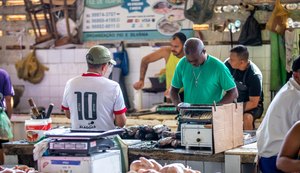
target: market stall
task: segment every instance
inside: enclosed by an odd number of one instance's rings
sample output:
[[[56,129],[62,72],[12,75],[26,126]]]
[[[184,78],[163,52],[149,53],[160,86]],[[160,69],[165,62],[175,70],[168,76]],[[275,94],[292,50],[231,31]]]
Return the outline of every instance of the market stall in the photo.
[[[180,149],[168,148],[153,148],[153,143],[146,141],[136,141],[135,144],[128,146],[128,155],[129,163],[131,163],[135,160],[137,160],[141,157],[151,158],[156,160],[163,165],[176,162],[183,163],[188,166],[193,166],[193,162],[197,162],[197,164],[201,165],[205,162],[216,162],[225,164],[225,169],[222,171],[226,173],[231,173],[240,172],[241,168],[241,164],[254,164],[257,152],[256,143],[251,144],[239,147],[235,149],[229,150],[219,154],[211,155],[204,154],[195,149],[193,150]],[[37,167],[37,163],[33,161],[33,154],[32,152],[34,148],[33,144],[28,143],[23,141],[24,142],[13,142],[4,144],[4,150],[5,154],[10,155],[18,155],[19,164],[24,164],[33,167]]]
[[[179,163],[203,173],[217,172],[228,173],[248,173],[253,169],[257,152],[256,139],[243,130],[243,121],[242,111],[250,106],[231,105],[226,108],[217,101],[185,105],[171,104],[172,108],[151,109],[156,103],[170,102],[169,87],[173,75],[166,68],[175,70],[178,61],[185,56],[184,43],[185,39],[173,38],[173,34],[180,32],[188,39],[192,37],[200,38],[205,46],[198,57],[204,63],[192,64],[187,83],[195,85],[195,90],[184,89],[178,91],[203,99],[196,93],[212,91],[211,88],[203,89],[209,75],[218,70],[213,68],[203,71],[205,61],[212,57],[221,62],[230,56],[233,46],[242,44],[246,46],[251,63],[255,63],[262,73],[260,77],[261,93],[264,108],[260,114],[261,118],[254,120],[253,129],[257,128],[262,120],[270,102],[283,84],[291,71],[292,61],[299,52],[298,38],[300,25],[298,12],[300,8],[299,0],[248,0],[241,2],[230,0],[209,1],[193,0],[136,0],[114,1],[76,0],[0,0],[0,20],[3,24],[0,28],[0,68],[7,71],[14,86],[22,86],[22,95],[15,102],[12,116],[7,114],[11,121],[13,137],[3,147],[5,155],[13,155],[17,157],[18,164],[35,168],[36,170],[54,173],[58,169],[62,172],[68,172],[62,163],[67,160],[71,164],[86,163],[72,172],[87,170],[88,164],[96,166],[89,173],[97,172],[107,166],[106,170],[113,169],[120,173],[121,163],[129,167],[134,162],[147,162],[153,159],[162,166],[166,164]],[[90,137],[83,142],[79,134],[74,133],[76,139],[68,137],[71,141],[52,141],[44,144],[48,149],[42,153],[42,164],[50,166],[46,169],[40,167],[33,157],[34,144],[51,137],[43,133],[58,128],[66,129],[78,122],[67,118],[61,108],[64,90],[68,81],[81,73],[90,72],[104,76],[102,71],[87,71],[87,52],[90,48],[99,45],[104,46],[111,54],[111,59],[117,62],[114,66],[109,63],[105,64],[114,69],[109,78],[119,83],[126,105],[122,107],[124,118],[126,113],[126,124],[123,128],[125,132],[119,135],[124,143],[125,152],[114,151],[117,145],[108,145],[108,152],[104,152],[99,137]],[[114,97],[108,97],[103,101],[98,101],[100,94],[84,90],[76,93],[77,99],[69,99],[83,105],[77,107],[79,116],[72,114],[80,120],[89,121],[82,129],[96,125],[103,126],[93,120],[101,118],[103,111],[95,113],[95,107]],[[36,112],[37,106],[48,107],[50,102],[53,107],[44,114]],[[112,129],[116,124],[115,115],[120,111],[110,109]],[[95,147],[95,153],[83,152],[79,148]],[[157,55],[164,47],[171,47],[170,52]],[[284,12],[282,16],[274,17],[279,7]],[[37,104],[28,105],[27,101],[33,98]],[[252,167],[245,171],[242,164],[248,164]],[[170,57],[175,58],[174,63],[170,68]],[[135,82],[142,82],[139,88],[135,88]],[[173,49],[183,46],[181,52]],[[61,167],[50,165],[52,161]],[[1,165],[0,172],[7,169]],[[8,161],[0,158],[2,164]],[[16,166],[10,169],[24,169]],[[184,111],[179,113],[177,107]],[[155,83],[162,85],[156,88]],[[60,136],[59,140],[66,137]],[[129,161],[124,162],[121,158]]]
[[[176,133],[177,127],[171,130],[167,125],[161,123],[167,120],[174,121],[175,125],[178,121],[173,119],[178,115],[167,114],[163,115],[152,113],[154,114],[128,116],[129,118],[135,121],[134,126],[129,126],[125,129],[125,133],[121,134],[121,137],[124,137],[126,133],[131,133],[126,136],[134,139],[123,139],[128,145],[128,158],[129,164],[141,157],[143,157],[156,160],[163,165],[175,162],[180,162],[187,166],[194,163],[200,163],[200,165],[211,164],[225,164],[225,170],[226,168],[226,160],[227,156],[222,152],[218,152],[217,154],[209,153],[211,151],[206,149],[208,148],[200,149],[196,146],[203,146],[200,139],[198,144],[193,143],[193,145],[184,147],[185,146],[180,146],[180,133]],[[18,164],[25,164],[29,166],[37,167],[37,163],[33,161],[33,155],[34,143],[30,143],[25,140],[19,140],[4,144],[4,150],[6,155],[18,155]],[[200,132],[206,134],[205,141],[203,136],[193,136],[197,138],[191,139],[192,135],[189,139],[194,141],[199,138],[203,138],[203,143],[208,139],[212,139],[206,131],[212,128],[210,126],[201,130],[201,123],[207,123],[212,122],[213,117],[207,115],[208,109],[211,110],[216,119],[219,116],[217,111],[222,110],[223,106],[217,106],[214,111],[214,106],[207,107],[195,106],[187,107],[185,113],[196,113],[201,115],[203,110],[207,113],[203,115],[202,120],[193,125],[189,133]],[[241,157],[240,163],[253,163],[253,153],[242,152],[240,153],[233,153],[232,155]],[[66,123],[64,115],[55,115],[52,122],[59,126],[59,123]],[[158,117],[157,120],[159,124],[147,125],[137,125],[139,121],[143,122],[153,122],[154,117]],[[50,147],[50,151],[55,151],[56,153],[60,153],[60,148],[54,149]],[[226,109],[231,108],[231,106],[235,109],[239,105],[232,104],[232,105],[228,105]],[[170,139],[177,144],[172,146],[170,141],[166,141],[165,139]],[[62,142],[58,143],[54,143],[50,146],[61,146]],[[16,122],[12,122],[13,124],[18,123],[18,127],[20,127],[20,119]],[[202,168],[197,167],[197,169],[202,169],[205,173],[205,166]],[[148,138],[147,138],[147,134],[154,134]],[[220,169],[223,173],[224,169],[221,165]],[[155,139],[151,137],[158,135]],[[172,139],[166,136],[173,136]],[[246,149],[242,148],[240,150],[244,151]],[[135,133],[139,133],[139,135],[133,134]],[[63,146],[66,146],[65,141]],[[231,115],[229,112],[227,116]],[[180,122],[184,124],[183,120]],[[184,119],[186,122],[188,119]],[[230,124],[228,127],[232,127]],[[194,123],[196,122],[194,118]],[[26,117],[26,115],[22,116]],[[29,118],[28,114],[27,118]],[[140,132],[136,131],[140,130]]]

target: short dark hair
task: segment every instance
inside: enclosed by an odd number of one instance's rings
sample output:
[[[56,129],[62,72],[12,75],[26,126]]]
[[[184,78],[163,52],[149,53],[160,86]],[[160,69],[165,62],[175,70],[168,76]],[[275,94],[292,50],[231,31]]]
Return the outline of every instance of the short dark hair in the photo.
[[[89,69],[96,69],[100,68],[103,64],[95,64],[87,63]],[[104,64],[106,64],[105,62]]]
[[[292,68],[293,72],[298,72],[296,71],[300,70],[300,56],[298,56],[293,62]]]
[[[202,40],[198,38],[193,37],[188,39],[187,40],[184,45],[184,51],[186,55],[188,55],[192,53],[194,53],[198,51],[200,54],[204,49],[205,51],[205,47]]]
[[[237,53],[237,54],[241,60],[248,61],[249,57],[249,53],[247,47],[243,45],[238,45],[234,47],[229,51],[232,53]]]
[[[185,34],[181,32],[179,32],[175,33],[173,36],[172,34],[172,40],[174,40],[176,38],[178,38],[181,42],[183,46],[184,44],[187,39],[186,35]]]

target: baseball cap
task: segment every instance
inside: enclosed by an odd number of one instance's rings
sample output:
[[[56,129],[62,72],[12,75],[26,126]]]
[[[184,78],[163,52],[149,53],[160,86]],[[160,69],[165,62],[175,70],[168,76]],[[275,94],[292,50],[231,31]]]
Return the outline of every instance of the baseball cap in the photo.
[[[294,60],[292,67],[292,70],[295,72],[299,70],[300,68],[300,55],[298,58]]]
[[[94,46],[89,49],[87,54],[86,55],[86,59],[89,64],[104,64],[109,62],[113,64],[114,65],[116,65],[116,61],[115,61],[112,59],[110,51],[105,47],[100,45],[96,45],[98,46]]]

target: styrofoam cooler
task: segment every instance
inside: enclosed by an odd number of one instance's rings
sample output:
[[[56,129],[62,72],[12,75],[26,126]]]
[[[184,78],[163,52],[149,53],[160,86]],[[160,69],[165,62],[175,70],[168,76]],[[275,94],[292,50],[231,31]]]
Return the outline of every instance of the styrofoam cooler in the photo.
[[[104,173],[120,173],[122,172],[120,151],[118,150],[107,150],[106,152],[96,153],[90,156],[84,156],[86,157],[78,156],[45,156],[38,160],[38,168],[39,172],[48,173]]]
[[[49,119],[35,119],[25,120],[25,124],[26,140],[31,143],[35,143],[42,139],[45,135],[44,134],[47,130],[51,129],[51,125],[52,121],[50,117]]]

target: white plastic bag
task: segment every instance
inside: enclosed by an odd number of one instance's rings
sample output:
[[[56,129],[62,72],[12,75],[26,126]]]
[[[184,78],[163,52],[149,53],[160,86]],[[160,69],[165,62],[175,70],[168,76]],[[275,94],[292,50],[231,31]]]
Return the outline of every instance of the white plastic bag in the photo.
[[[66,18],[63,18],[59,19],[56,23],[56,25],[57,31],[59,35],[65,37],[63,36],[68,36],[67,26],[66,22]],[[73,36],[75,36],[77,33],[76,23],[71,19],[69,17],[68,21],[69,19],[70,34]]]

